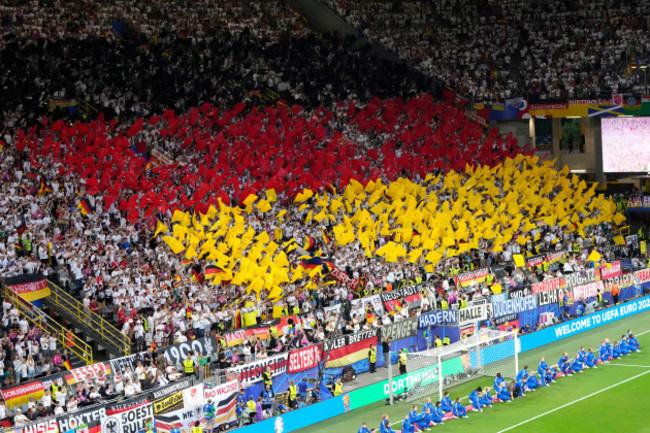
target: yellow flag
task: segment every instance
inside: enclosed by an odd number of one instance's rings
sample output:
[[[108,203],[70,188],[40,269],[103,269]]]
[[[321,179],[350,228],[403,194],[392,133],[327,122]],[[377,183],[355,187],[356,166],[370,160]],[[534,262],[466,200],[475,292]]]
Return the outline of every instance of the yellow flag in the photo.
[[[182,220],[184,219],[186,213],[177,209],[173,212],[171,223],[183,221]]]
[[[525,261],[522,255],[518,254],[514,254],[513,257],[515,264],[519,267],[525,267]]]
[[[596,262],[601,258],[601,255],[594,249],[590,254],[587,259],[587,261],[591,261]]]
[[[163,236],[163,241],[171,248],[175,255],[181,252],[185,249],[185,246],[178,240],[170,236]]]
[[[272,188],[265,191],[266,199],[266,200],[270,202],[274,202],[277,201],[277,195],[275,189]]]
[[[165,234],[168,230],[168,227],[159,220],[157,220],[157,225],[156,230],[154,234],[154,237],[158,235],[161,232],[165,232]]]

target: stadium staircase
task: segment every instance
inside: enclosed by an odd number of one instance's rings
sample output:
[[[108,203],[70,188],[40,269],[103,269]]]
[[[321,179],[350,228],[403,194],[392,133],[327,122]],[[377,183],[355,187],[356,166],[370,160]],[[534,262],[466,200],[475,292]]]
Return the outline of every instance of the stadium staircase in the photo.
[[[93,364],[94,360],[92,347],[80,336],[72,332],[69,326],[65,326],[45,313],[42,309],[36,307],[10,290],[3,284],[2,286],[3,298],[8,300],[15,305],[19,313],[25,316],[32,327],[37,327],[43,332],[55,336],[61,347],[68,350],[71,355],[70,360],[72,368]]]
[[[102,317],[86,308],[84,304],[50,281],[47,282],[52,294],[43,299],[43,307],[51,316],[61,319],[69,324],[68,329],[76,335],[81,336],[85,342],[90,343],[97,358],[101,360],[125,356],[131,353],[132,345],[130,339],[112,324]]]

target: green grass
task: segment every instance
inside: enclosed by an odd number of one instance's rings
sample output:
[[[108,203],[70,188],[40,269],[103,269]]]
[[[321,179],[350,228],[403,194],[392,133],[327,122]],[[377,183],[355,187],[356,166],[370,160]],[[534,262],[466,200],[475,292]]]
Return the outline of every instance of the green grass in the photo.
[[[583,373],[560,379],[550,387],[527,393],[526,396],[511,403],[496,403],[482,413],[471,412],[468,419],[447,421],[443,426],[432,427],[432,431],[460,433],[498,433],[504,431],[516,433],[555,432],[584,432],[591,431],[614,432],[650,432],[650,423],[647,419],[646,404],[650,382],[650,369],[650,332],[638,336],[642,352],[635,352],[609,364],[601,365],[596,369],[588,369]],[[551,344],[520,355],[519,362],[520,368],[527,364],[530,370],[536,371],[540,357],[545,356],[548,364],[555,364],[564,350],[572,357],[581,346],[597,348],[605,337],[617,340],[629,329],[638,334],[650,330],[650,312],[646,312]],[[402,402],[389,407],[382,401],[299,430],[298,433],[355,433],[364,421],[371,427],[377,428],[382,414],[387,413],[394,424],[402,420],[411,406]],[[492,378],[484,378],[450,389],[452,399],[457,396],[465,397],[478,386],[492,386]],[[431,400],[437,401],[437,394]]]

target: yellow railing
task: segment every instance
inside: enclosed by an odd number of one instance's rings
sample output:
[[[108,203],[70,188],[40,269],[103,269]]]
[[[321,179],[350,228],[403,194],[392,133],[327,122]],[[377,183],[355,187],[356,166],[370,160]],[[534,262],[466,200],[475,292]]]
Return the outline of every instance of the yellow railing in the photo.
[[[32,306],[29,302],[22,299],[5,285],[3,287],[4,296],[12,302],[20,313],[25,316],[30,323],[53,336],[63,345],[63,347],[76,355],[89,365],[94,363],[92,350],[91,346],[82,339],[77,336],[67,328],[62,325],[47,315],[40,309]]]
[[[58,313],[66,312],[74,317],[81,323],[90,328],[99,338],[104,346],[107,342],[119,349],[120,353],[126,356],[131,353],[131,340],[113,325],[99,315],[86,308],[83,304],[52,282],[48,281],[48,285],[52,293],[46,299],[46,301],[54,303],[60,311]]]

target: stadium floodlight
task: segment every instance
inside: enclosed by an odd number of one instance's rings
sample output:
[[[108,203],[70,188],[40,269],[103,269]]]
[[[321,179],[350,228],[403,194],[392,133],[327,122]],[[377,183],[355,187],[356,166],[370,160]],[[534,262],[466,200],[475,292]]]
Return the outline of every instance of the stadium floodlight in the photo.
[[[391,393],[391,404],[393,399],[392,390],[396,388],[404,392],[396,400],[414,404],[423,404],[428,396],[434,399],[436,394],[442,399],[445,390],[482,377],[495,377],[498,372],[505,378],[515,378],[518,370],[518,354],[520,346],[516,332],[510,332],[482,329],[479,333],[463,339],[453,344],[424,351],[412,352],[407,354],[407,373],[406,378],[396,378],[402,381],[403,387],[393,385],[393,379],[389,372],[389,389]]]

